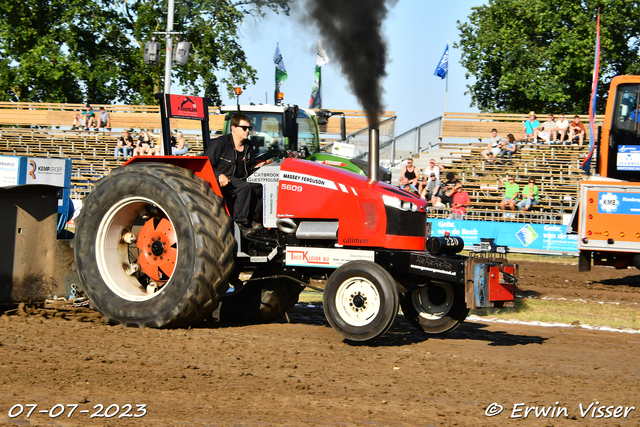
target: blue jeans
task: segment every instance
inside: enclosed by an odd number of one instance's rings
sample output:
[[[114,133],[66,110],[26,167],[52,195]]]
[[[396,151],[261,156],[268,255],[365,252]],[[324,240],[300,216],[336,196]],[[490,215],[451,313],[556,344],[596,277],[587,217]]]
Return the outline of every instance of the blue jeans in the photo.
[[[536,198],[532,199],[528,197],[518,203],[517,206],[518,210],[521,212],[526,205],[527,210],[531,208],[532,206],[539,205],[539,202]]]
[[[122,147],[115,147],[114,152],[114,158],[118,158],[121,153],[124,157],[128,157],[132,156],[133,152],[133,147],[130,147],[124,146]]]
[[[189,149],[188,146],[185,145],[182,149],[179,149],[175,147],[172,147],[172,155],[183,155],[187,153]]]

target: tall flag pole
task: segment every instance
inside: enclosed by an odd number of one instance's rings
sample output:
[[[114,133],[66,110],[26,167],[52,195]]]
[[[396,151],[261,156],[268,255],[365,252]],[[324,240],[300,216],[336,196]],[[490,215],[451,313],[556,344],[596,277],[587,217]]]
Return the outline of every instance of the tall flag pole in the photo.
[[[309,108],[320,109],[322,108],[321,83],[321,67],[329,62],[329,60],[321,44],[321,41],[319,40],[317,52],[315,71],[315,80],[310,99]]]
[[[597,96],[598,80],[600,56],[600,9],[598,8],[596,35],[595,56],[591,95],[589,111],[590,127],[590,139],[589,152],[586,157],[581,166],[587,175],[590,175],[591,163],[593,154],[595,147],[595,140],[596,136],[595,131],[595,121]]]
[[[273,60],[276,67],[275,74],[275,81],[274,104],[279,104],[278,98],[278,94],[283,83],[288,77],[283,60],[279,47],[279,43],[278,42],[274,55]]]

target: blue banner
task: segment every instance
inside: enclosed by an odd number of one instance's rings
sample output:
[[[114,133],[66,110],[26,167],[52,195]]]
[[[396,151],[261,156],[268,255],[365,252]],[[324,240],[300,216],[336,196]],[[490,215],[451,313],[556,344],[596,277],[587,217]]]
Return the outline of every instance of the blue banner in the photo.
[[[471,248],[473,244],[480,243],[480,238],[494,238],[497,245],[509,246],[510,250],[527,249],[527,251],[546,251],[578,253],[577,245],[578,235],[566,235],[566,225],[514,223],[506,222],[496,222],[461,220],[429,219],[428,222],[432,223],[432,236],[443,236],[448,231],[450,235],[462,237],[465,243],[465,248]]]
[[[603,192],[599,192],[598,197],[598,213],[611,214],[621,214],[640,215],[640,193]]]

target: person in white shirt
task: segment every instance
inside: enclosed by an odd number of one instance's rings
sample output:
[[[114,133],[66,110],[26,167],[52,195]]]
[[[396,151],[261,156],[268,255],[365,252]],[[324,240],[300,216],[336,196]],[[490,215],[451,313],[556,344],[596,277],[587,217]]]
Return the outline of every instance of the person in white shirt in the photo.
[[[440,174],[442,167],[437,163],[435,159],[430,159],[430,164],[428,168],[425,168],[423,177],[419,184],[418,189],[418,193],[421,194],[423,188],[429,181],[430,176],[432,173],[436,175],[436,180],[439,180]]]
[[[570,124],[568,120],[566,120],[564,114],[559,114],[559,118],[556,122],[556,126],[557,142],[562,143],[567,135],[568,135],[569,126]]]
[[[488,141],[487,150],[482,151],[481,154],[489,163],[494,163],[497,156],[502,152],[504,139],[500,136],[498,136],[498,132],[495,128],[491,130],[491,136]],[[489,155],[493,156],[490,160]]]

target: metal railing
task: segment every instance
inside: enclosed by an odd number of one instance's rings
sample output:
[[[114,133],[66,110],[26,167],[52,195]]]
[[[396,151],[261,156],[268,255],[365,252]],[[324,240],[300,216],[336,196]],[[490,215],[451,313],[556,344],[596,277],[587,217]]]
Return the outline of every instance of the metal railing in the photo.
[[[438,148],[440,143],[439,137],[441,132],[442,116],[422,124],[396,137],[394,142],[394,160],[398,162],[422,151],[428,151],[433,148]]]
[[[502,222],[533,223],[542,224],[553,224],[562,225],[564,215],[560,213],[545,211],[528,211],[524,212],[520,211],[485,210],[475,210],[468,208],[464,220]],[[448,219],[452,211],[452,208],[442,207],[428,207],[428,217],[438,219]]]

